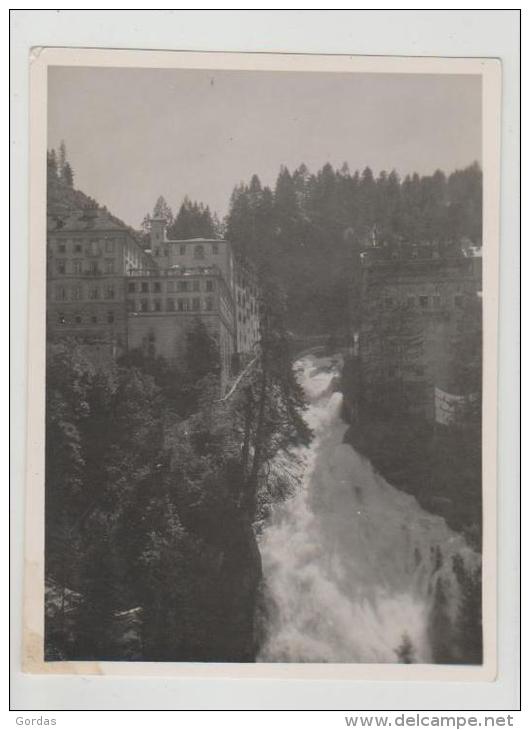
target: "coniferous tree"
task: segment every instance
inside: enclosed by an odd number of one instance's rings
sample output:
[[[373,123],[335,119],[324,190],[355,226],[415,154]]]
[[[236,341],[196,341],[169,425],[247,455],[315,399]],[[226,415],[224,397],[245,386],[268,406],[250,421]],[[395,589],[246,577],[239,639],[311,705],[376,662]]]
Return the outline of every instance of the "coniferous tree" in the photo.
[[[183,202],[176,217],[168,229],[168,236],[173,239],[200,238],[216,238],[215,222],[208,206],[205,207],[202,203],[192,202],[187,196]]]
[[[47,151],[47,169],[48,177],[57,178],[58,174],[58,169],[57,156],[56,152],[53,148],[52,150]]]
[[[154,206],[152,214],[152,218],[160,218],[165,220],[168,226],[172,224],[173,218],[173,213],[171,208],[163,196],[159,196]]]
[[[58,164],[58,172],[59,176],[63,176],[64,167],[67,161],[67,157],[66,146],[64,141],[62,139],[59,147]]]
[[[460,597],[456,622],[457,640],[461,655],[460,662],[466,664],[481,664],[483,660],[482,594],[482,578],[480,566],[467,570],[461,555],[455,555],[453,559],[453,571],[457,578],[460,590]]]
[[[65,162],[62,169],[62,178],[65,183],[68,187],[73,188],[74,182],[74,174],[71,166],[69,162]]]

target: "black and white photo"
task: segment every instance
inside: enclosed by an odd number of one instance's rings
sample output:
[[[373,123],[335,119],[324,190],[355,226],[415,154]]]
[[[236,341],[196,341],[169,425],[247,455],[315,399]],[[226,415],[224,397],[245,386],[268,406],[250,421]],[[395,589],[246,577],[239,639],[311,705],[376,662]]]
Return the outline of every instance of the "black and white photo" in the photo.
[[[42,665],[82,662],[275,665],[413,666],[491,671],[494,663],[495,521],[495,448],[483,448],[495,428],[495,311],[497,236],[495,199],[495,158],[484,140],[491,134],[489,83],[496,80],[496,66],[463,61],[438,67],[435,61],[378,59],[294,62],[216,62],[216,54],[198,54],[200,63],[124,62],[110,52],[104,61],[46,62],[45,115],[32,156],[46,188],[33,228],[42,243],[45,369],[41,503],[43,508]]]

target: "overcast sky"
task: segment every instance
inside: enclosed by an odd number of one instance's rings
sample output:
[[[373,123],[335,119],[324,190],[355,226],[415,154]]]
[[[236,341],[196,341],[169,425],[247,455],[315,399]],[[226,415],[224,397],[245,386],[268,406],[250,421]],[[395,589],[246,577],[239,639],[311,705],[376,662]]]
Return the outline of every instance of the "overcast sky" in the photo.
[[[438,168],[448,172],[481,159],[481,85],[479,76],[310,73],[78,68],[54,67],[49,72],[48,146],[57,148],[63,139],[75,174],[75,185],[128,223],[137,227],[145,214],[151,210],[158,195],[163,195],[176,213],[185,195],[203,202],[223,216],[227,212],[229,197],[235,184],[257,173],[264,184],[273,185],[281,164],[292,170],[303,162],[314,172],[328,161],[337,168],[346,160],[352,171],[369,166],[376,172],[395,169],[403,176],[411,171],[429,175]]]

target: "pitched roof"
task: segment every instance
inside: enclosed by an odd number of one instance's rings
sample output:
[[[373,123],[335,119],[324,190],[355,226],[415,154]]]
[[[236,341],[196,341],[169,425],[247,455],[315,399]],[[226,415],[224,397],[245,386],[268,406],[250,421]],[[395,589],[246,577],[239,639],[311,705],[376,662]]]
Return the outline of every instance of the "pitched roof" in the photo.
[[[47,227],[48,231],[86,231],[90,230],[101,231],[127,231],[132,235],[134,235],[129,227],[102,208],[96,208],[88,210],[72,212],[65,216],[59,215],[48,216]]]

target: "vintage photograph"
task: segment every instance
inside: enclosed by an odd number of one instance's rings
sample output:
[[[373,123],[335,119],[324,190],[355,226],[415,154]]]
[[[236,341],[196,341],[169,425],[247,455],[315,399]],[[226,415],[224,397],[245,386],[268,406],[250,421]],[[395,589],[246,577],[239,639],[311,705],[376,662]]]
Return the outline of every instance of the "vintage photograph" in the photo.
[[[46,271],[44,651],[45,662],[121,662],[483,665],[483,559],[483,252],[491,242],[483,234],[483,75],[477,72],[308,71],[222,68],[213,63],[201,68],[74,64],[47,67],[46,182]]]

